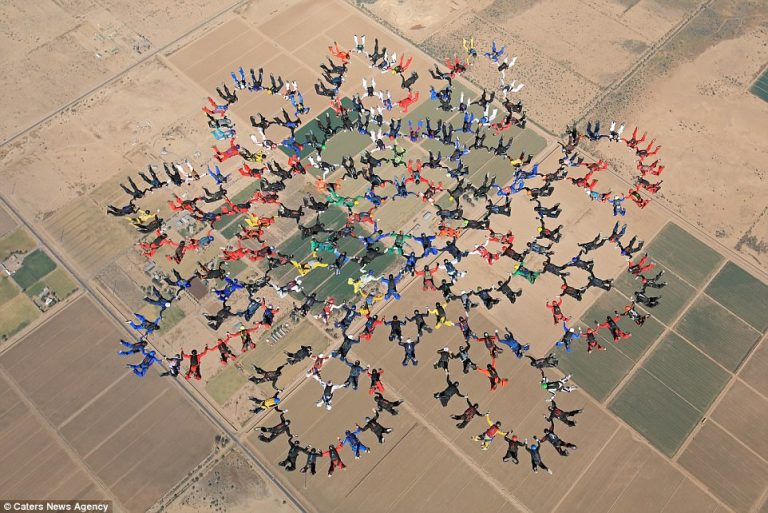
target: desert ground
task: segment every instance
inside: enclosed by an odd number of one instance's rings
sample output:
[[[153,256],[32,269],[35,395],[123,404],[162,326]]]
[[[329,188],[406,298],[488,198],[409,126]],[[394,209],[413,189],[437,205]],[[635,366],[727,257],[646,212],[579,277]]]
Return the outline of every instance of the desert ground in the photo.
[[[749,90],[768,65],[768,5],[761,1],[556,0],[354,0],[148,1],[42,0],[0,4],[0,60],[7,71],[0,81],[7,105],[0,123],[0,247],[18,229],[47,254],[77,290],[48,312],[38,314],[23,291],[0,301],[0,319],[30,316],[12,336],[0,343],[0,467],[16,469],[0,476],[0,498],[111,499],[117,511],[338,512],[460,511],[581,512],[760,512],[768,509],[768,445],[760,434],[768,409],[768,147],[768,103]],[[532,473],[524,450],[518,466],[500,461],[505,443],[497,439],[485,453],[469,438],[487,426],[482,419],[459,431],[447,415],[462,412],[465,399],[456,398],[444,409],[431,395],[445,386],[445,374],[432,368],[440,347],[457,348],[463,340],[457,328],[441,327],[418,344],[419,367],[402,367],[402,348],[387,340],[386,325],[351,351],[350,358],[384,369],[387,395],[404,401],[397,417],[382,413],[381,424],[394,430],[380,446],[369,433],[361,435],[373,450],[356,461],[345,451],[346,470],[326,479],[327,458],[319,459],[316,477],[279,467],[288,449],[284,436],[269,445],[259,440],[260,427],[276,424],[276,413],[251,414],[249,397],[270,397],[273,388],[248,382],[253,364],[272,370],[302,343],[326,353],[340,344],[339,333],[310,316],[300,321],[287,316],[296,297],[268,297],[281,312],[272,330],[253,334],[258,346],[225,367],[213,355],[202,361],[202,381],[131,375],[116,353],[133,312],[154,313],[142,300],[150,281],[147,260],[136,250],[137,234],[125,220],[105,215],[106,206],[126,201],[118,185],[151,163],[188,161],[203,174],[211,160],[211,137],[200,108],[237,66],[263,68],[299,83],[314,117],[329,109],[327,99],[308,93],[333,42],[351,48],[353,33],[377,39],[399,54],[413,55],[423,97],[403,120],[441,117],[461,125],[461,113],[437,113],[428,98],[429,68],[463,52],[461,39],[473,37],[481,53],[494,40],[519,61],[506,75],[526,85],[519,95],[528,113],[528,127],[514,130],[516,152],[528,151],[545,172],[556,170],[567,126],[594,120],[626,122],[625,135],[637,126],[662,146],[663,188],[642,211],[628,207],[627,222],[668,279],[662,302],[642,328],[620,321],[634,336],[615,345],[602,331],[598,337],[607,350],[587,355],[582,346],[561,356],[557,377],[570,373],[579,389],[558,400],[561,406],[582,410],[575,428],[558,427],[559,434],[579,447],[564,459],[547,446],[542,455],[555,474]],[[300,365],[287,368],[282,377],[284,404],[299,440],[322,449],[373,412],[365,375],[359,391],[339,390],[332,413],[314,407],[321,390]],[[548,394],[537,388],[539,372],[506,352],[497,367],[510,384],[492,393],[481,375],[461,376],[461,389],[522,438],[541,432]],[[472,311],[474,332],[510,329],[538,357],[548,354],[563,331],[543,306],[560,292],[560,280],[544,274],[514,303]],[[165,356],[213,342],[233,321],[214,332],[201,316],[220,307],[214,297],[186,292],[173,305],[150,344]],[[629,303],[636,286],[617,251],[604,248],[594,253],[600,278],[616,278],[612,292],[589,290],[579,303],[566,297],[562,309],[584,328]],[[556,262],[576,254],[578,243],[612,231],[610,207],[590,202],[580,188],[562,185],[546,200],[563,204],[564,236],[553,257]],[[381,228],[417,233],[438,226],[428,204],[409,197],[378,210]],[[635,170],[631,153],[614,145],[589,143],[580,145],[580,154],[609,162],[599,188],[625,191]],[[442,300],[410,278],[401,286],[402,300],[376,303],[374,313],[389,319]],[[508,262],[491,266],[469,259],[458,290],[496,284],[511,273]],[[498,73],[484,61],[453,83],[470,98],[498,86]],[[246,96],[232,108],[231,117],[240,128],[255,111],[276,116],[284,104],[278,97]],[[521,242],[533,237],[537,224],[528,207],[515,200],[511,216],[493,225],[512,230]],[[508,184],[507,163],[472,152],[470,183],[479,184],[487,173]],[[346,277],[312,272],[304,283],[320,293],[352,297]],[[327,145],[327,160],[372,148],[369,139],[340,133]],[[281,219],[270,228],[270,243],[293,245],[296,254],[309,255],[292,221]],[[174,238],[186,229],[160,190],[141,199],[141,206],[171,219]],[[355,54],[341,95],[351,97],[374,72]],[[221,165],[237,198],[253,194],[253,185],[229,161]],[[241,280],[258,276],[264,268],[250,263],[230,268]],[[344,382],[347,366],[333,359],[322,376]],[[425,159],[432,142],[406,143],[409,158]],[[315,182],[309,175],[300,188],[284,192],[294,206]],[[240,217],[217,224],[216,233],[233,239]],[[468,231],[459,238],[467,248],[484,242],[484,235]],[[344,195],[363,194],[364,188],[349,180],[340,185]],[[210,261],[219,252],[218,242],[194,258]],[[189,258],[175,268],[190,276],[196,261]],[[161,255],[154,270],[168,273],[173,266]],[[394,178],[405,171],[386,165],[381,177]],[[450,320],[464,313],[454,301],[447,308]],[[394,92],[400,87],[392,77],[376,77]],[[196,182],[182,191],[191,197],[202,192]],[[483,208],[466,209],[477,218]]]

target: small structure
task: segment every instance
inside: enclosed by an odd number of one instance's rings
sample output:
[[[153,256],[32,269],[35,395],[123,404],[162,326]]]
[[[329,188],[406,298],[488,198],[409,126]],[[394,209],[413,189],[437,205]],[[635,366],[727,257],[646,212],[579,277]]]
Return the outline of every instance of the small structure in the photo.
[[[272,330],[268,338],[270,340],[271,340],[270,344],[276,343],[282,338],[291,330],[291,326],[287,323],[278,326]]]
[[[47,287],[44,287],[42,291],[31,299],[41,312],[45,312],[53,306],[60,301],[56,294]]]
[[[9,276],[11,276],[17,272],[21,268],[23,264],[23,253],[13,253],[1,263],[0,266],[5,273]]]
[[[190,286],[188,291],[192,296],[198,303],[209,293],[209,290],[198,276],[195,276],[190,282]]]

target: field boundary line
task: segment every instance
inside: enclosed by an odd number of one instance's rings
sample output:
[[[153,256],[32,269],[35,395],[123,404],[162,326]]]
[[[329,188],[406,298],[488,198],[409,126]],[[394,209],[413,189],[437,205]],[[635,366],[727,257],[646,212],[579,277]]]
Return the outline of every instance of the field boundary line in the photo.
[[[721,424],[716,420],[710,417],[705,417],[702,421],[697,424],[684,445],[687,447],[695,436],[694,431],[699,432],[705,423],[711,423],[726,433],[739,444],[765,464],[768,465],[768,460],[757,452],[728,429]],[[723,396],[729,392],[734,384],[735,380],[731,380],[723,390]],[[678,454],[676,454],[675,459],[679,458],[683,451],[683,446],[681,446]]]
[[[482,470],[481,466],[475,462],[467,455],[453,445],[448,437],[441,431],[430,423],[425,417],[406,401],[400,406],[413,417],[417,424],[419,424],[432,434],[438,442],[445,446],[452,452],[463,462],[469,466],[476,474],[519,511],[525,513],[533,513],[524,503],[508,490],[502,484]],[[404,398],[397,388],[390,386],[390,390],[393,391],[395,396]],[[414,279],[407,283],[402,290],[404,290],[418,281]],[[397,348],[394,346],[386,350],[385,354],[388,354]],[[381,312],[389,303],[383,303],[385,304],[376,311]],[[329,338],[332,337],[324,330],[322,330],[324,335]],[[350,350],[349,355],[354,356],[355,352]],[[361,358],[361,364],[365,362]],[[358,331],[359,329],[351,330]]]
[[[88,401],[74,412],[70,416],[66,418],[58,425],[57,429],[60,429],[64,427],[71,421],[86,409],[97,400],[110,390],[118,383],[124,379],[130,376],[131,373],[125,373],[101,390],[98,394],[94,396]]]
[[[54,311],[49,310],[45,312],[41,312],[41,317],[37,318],[20,330],[9,337],[0,346],[0,355],[2,355],[17,345],[22,340],[39,328],[48,323],[50,319],[56,316],[60,310],[64,310],[83,295],[84,291],[78,285],[78,289],[69,296],[55,305]],[[26,295],[23,291],[19,295]]]
[[[710,276],[707,281],[703,284],[701,289],[695,290],[695,293],[685,302],[680,310],[668,324],[658,320],[664,329],[656,339],[640,357],[635,362],[628,372],[606,398],[604,402],[606,409],[637,371],[645,362],[658,346],[662,340],[672,328],[687,312],[699,297],[703,294],[706,287],[722,268],[728,260],[725,260]]]
[[[122,424],[119,426],[112,432],[101,442],[95,446],[91,446],[89,451],[82,456],[83,460],[89,457],[115,436],[120,430],[137,417],[168,392],[166,388],[162,393],[156,394],[152,399],[148,401]],[[136,463],[141,463],[140,461]]]
[[[226,418],[191,384],[174,380],[172,386],[176,386],[181,392],[181,396],[198,409],[211,424],[229,438],[257,468],[261,471],[265,478],[272,482],[301,513],[315,512],[317,510],[309,503],[305,503],[303,494],[301,500],[297,499],[298,492],[294,491],[293,487],[278,479],[268,466],[258,458],[252,449],[241,441],[236,430]],[[80,287],[96,309],[100,312],[117,327],[117,331],[124,334],[132,334],[118,316],[121,312],[117,305],[98,287],[92,287],[77,267],[65,261],[59,252],[58,247],[49,243],[48,239],[49,235],[43,234],[18,212],[17,207],[0,191],[0,205],[4,206],[9,212],[18,218],[20,222],[47,252],[51,258],[70,274],[76,283]],[[158,370],[153,374],[159,374]],[[116,499],[115,503],[120,504]],[[163,365],[159,366],[164,369]]]
[[[753,507],[753,511],[757,511],[766,503],[766,499],[768,496],[768,485],[767,485],[764,490],[760,497],[758,499]]]
[[[96,474],[85,460],[81,458],[77,452],[42,413],[28,396],[24,390],[8,372],[4,366],[0,365],[0,379],[4,380],[15,394],[19,397],[20,401],[27,409],[30,414],[41,426],[44,432],[48,434],[57,446],[62,449],[73,462],[75,466],[80,468],[91,480],[94,484],[100,488],[102,493],[111,500],[118,511],[124,510],[123,505],[112,492],[112,491]]]
[[[653,202],[669,216],[690,232],[696,233],[712,247],[717,248],[721,255],[726,256],[735,262],[749,269],[764,282],[768,284],[768,271],[748,260],[742,254],[727,246],[714,237],[686,219],[681,214],[677,213],[668,201],[659,197],[654,197]],[[606,94],[610,89],[618,86],[639,70],[641,65],[653,55],[677,33],[684,28],[698,15],[712,4],[714,0],[708,0],[703,3],[692,13],[660,39],[652,54],[641,58],[627,73],[605,88]],[[419,45],[406,37],[389,24],[368,10],[348,5],[349,9],[354,9],[378,22],[385,28],[410,44],[434,61],[438,61],[436,57],[426,53]],[[573,122],[581,122],[588,114],[607,94],[599,95],[585,108],[583,115]],[[529,118],[528,121],[544,133],[558,140],[562,137],[533,119]],[[607,170],[627,186],[634,185],[611,167]],[[592,153],[581,147],[579,152],[597,161]],[[476,88],[483,87],[464,76],[463,81],[470,84]]]
[[[573,481],[561,498],[551,509],[552,512],[556,512],[561,505],[593,466],[605,449],[611,442],[622,428],[622,427],[618,422],[613,433],[607,438],[589,463]]]
[[[387,449],[383,457],[370,468],[344,496],[345,499],[349,497],[365,480],[385,459],[388,456],[397,448],[418,425],[418,421],[414,419],[414,423],[407,429],[404,435]],[[413,485],[414,481],[408,489]],[[398,497],[402,496],[402,492],[399,496]]]
[[[74,106],[103,88],[115,82],[130,72],[148,61],[156,55],[169,49],[215,20],[250,2],[250,0],[240,0],[199,23],[189,30],[163,46],[156,49],[148,53],[142,58],[127,67],[64,105],[44,116],[42,118],[12,135],[0,143],[0,148],[4,148],[15,141],[56,116]]]
[[[715,1],[713,0],[706,0],[698,5],[696,9],[683,18],[666,33],[657,40],[655,44],[651,45],[647,52],[643,55],[621,76],[608,85],[589,102],[578,118],[574,119],[574,123],[581,123],[589,114],[596,107],[611,93],[615,90],[619,88],[625,83],[634,75],[670,41],[673,37],[679,33]]]
[[[653,452],[671,464],[694,484],[698,488],[703,491],[714,500],[717,504],[728,512],[735,513],[733,509],[729,506],[716,495],[701,481],[689,471],[675,460],[663,453],[646,438],[627,422],[612,411],[607,406],[608,398],[602,401],[598,400],[590,394],[584,391],[586,399],[597,408],[607,413],[615,421],[625,428],[633,435],[637,435],[638,441]],[[659,336],[654,347],[655,347],[667,331],[662,331]],[[653,347],[649,346],[646,355],[652,351]],[[667,328],[665,324],[659,321],[662,327]],[[628,371],[628,373],[632,371],[636,367],[631,367]],[[634,362],[631,358],[621,353],[625,357]],[[630,375],[626,374],[625,381]],[[577,385],[579,380],[574,380]]]

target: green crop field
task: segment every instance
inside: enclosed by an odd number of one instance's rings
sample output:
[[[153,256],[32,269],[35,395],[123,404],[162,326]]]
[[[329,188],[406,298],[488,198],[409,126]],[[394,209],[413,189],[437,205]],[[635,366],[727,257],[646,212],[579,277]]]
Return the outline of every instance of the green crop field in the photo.
[[[642,368],[664,383],[675,392],[703,413],[725,386],[730,377],[728,373],[678,335],[670,332],[664,338],[645,362]]]
[[[647,250],[651,259],[660,263],[695,287],[701,286],[722,261],[723,257],[713,249],[677,225],[670,222],[662,229],[649,246]]]
[[[333,126],[339,126],[341,123],[333,108],[328,108],[311,121],[303,123],[295,132],[295,139],[300,143],[304,142],[307,133],[311,130],[318,139],[322,142],[324,135],[318,127],[318,119],[325,123],[326,114],[329,115]],[[345,108],[350,109],[350,117],[353,121],[357,119],[357,113],[352,110],[352,102],[350,98],[345,97],[341,99],[341,103]],[[316,150],[309,146],[304,146],[299,155],[302,160]],[[280,150],[288,156],[294,155],[294,152],[280,145]],[[326,141],[326,146],[328,145],[328,141]]]
[[[331,294],[338,301],[343,301],[352,296],[353,289],[347,282],[348,278],[358,278],[360,274],[360,266],[354,262],[350,262],[343,267],[341,272],[338,276],[325,268],[313,271],[303,279],[302,285],[307,294],[322,290],[321,298]],[[366,270],[378,275],[391,265],[398,257],[393,254],[387,254],[378,258],[372,263],[367,266]],[[347,251],[348,256],[362,255],[362,247],[358,241],[346,239],[340,242],[337,248],[341,251]],[[331,255],[324,259],[329,263],[333,260]],[[318,256],[329,255],[326,253],[319,253]]]
[[[46,286],[43,280],[39,280],[34,284],[26,289],[25,292],[30,298],[33,298],[41,293]]]
[[[636,361],[642,356],[663,331],[663,326],[652,317],[646,320],[644,326],[638,326],[627,317],[622,317],[618,323],[621,329],[632,334],[630,338],[614,343],[609,330],[603,329],[599,331],[598,338],[605,342],[601,345],[611,344],[631,360]],[[623,307],[629,303],[617,290],[602,293],[595,302],[581,317],[584,324],[594,327],[594,321],[604,322],[609,314],[613,317],[615,309],[623,313]],[[637,308],[644,313],[643,308]]]
[[[222,236],[225,240],[229,240],[236,236],[241,230],[241,224],[244,224],[245,215],[239,215],[235,216],[230,216],[230,223],[226,225],[222,225],[219,230]]]
[[[761,74],[755,82],[750,89],[750,92],[759,98],[767,102],[768,102],[768,69]]]
[[[621,292],[628,297],[632,297],[633,292],[641,289],[641,282],[625,270],[613,281],[613,289]],[[660,269],[655,269],[650,273],[653,277]],[[652,289],[650,289],[656,296],[656,292]]]
[[[307,293],[318,289],[320,285],[330,278],[334,273],[328,268],[319,268],[312,271],[302,279],[302,285]],[[346,238],[340,241],[336,248],[341,252],[346,252],[350,258],[363,252],[359,241]],[[334,254],[327,252],[319,252],[317,257],[322,259],[325,263],[331,264],[334,259]],[[352,268],[360,269],[356,262],[350,262],[341,269]]]
[[[48,275],[43,280],[46,284],[57,296],[61,301],[76,291],[78,287],[66,272],[59,268],[57,268]]]
[[[236,277],[243,271],[247,268],[247,264],[241,260],[236,260],[238,261],[228,262],[225,266],[229,274],[232,278]]]
[[[248,382],[247,378],[235,365],[230,365],[219,372],[206,383],[205,388],[207,393],[220,405],[224,404]]]
[[[599,342],[607,349],[603,351],[595,351],[587,354],[585,341],[580,340],[572,348],[571,352],[559,351],[558,356],[560,363],[559,367],[562,371],[574,375],[574,379],[578,386],[600,402],[604,401],[613,390],[629,371],[633,364],[632,360],[621,352],[611,343]],[[582,330],[586,327],[581,324]]]
[[[0,280],[0,305],[4,304],[20,293],[18,289],[9,278],[3,276]]]
[[[665,270],[660,280],[669,284],[661,289],[648,288],[645,293],[649,296],[658,296],[662,298],[659,305],[649,310],[652,315],[665,323],[670,323],[685,305],[695,294],[695,289],[663,265],[659,264],[656,268],[647,273],[648,276],[655,276],[658,271]],[[631,298],[634,291],[640,290],[641,284],[639,280],[635,280],[631,273],[625,272],[614,282],[615,288]]]
[[[278,245],[278,250],[284,254],[293,254],[293,259],[299,262],[304,262],[311,258],[310,239],[303,239],[299,231]],[[337,229],[344,225],[347,216],[344,211],[336,207],[331,207],[320,216],[321,222],[325,224],[327,229]],[[295,274],[295,268],[292,266],[284,266],[272,272],[272,276],[279,281],[289,274]],[[330,263],[333,257],[333,253],[318,253],[326,263]],[[355,248],[361,248],[359,241],[349,241],[350,242],[357,242]],[[356,228],[356,233],[363,233],[358,225]],[[312,272],[328,272],[321,269]],[[306,221],[310,224],[314,223],[314,220]],[[321,238],[318,240],[325,240]]]
[[[706,292],[714,299],[737,315],[763,334],[768,326],[768,286],[732,262],[728,262],[707,287]]]
[[[28,252],[34,249],[37,244],[23,228],[19,228],[0,239],[0,261],[4,260],[14,252]]]
[[[77,290],[77,286],[71,278],[62,269],[57,268],[46,276],[38,281],[33,285],[26,289],[26,294],[31,297],[39,295],[42,291],[46,287],[57,295],[58,299],[63,300]]]
[[[184,311],[178,306],[173,304],[168,308],[166,309],[160,322],[159,323],[160,329],[166,332],[171,329],[182,320],[184,319],[186,315]],[[148,315],[147,318],[151,318]]]
[[[259,190],[259,185],[257,181],[254,180],[241,190],[230,198],[233,203],[237,204],[242,203],[252,197],[255,192]]]
[[[416,107],[412,106],[409,111],[402,119],[403,129],[407,130],[408,120],[416,123],[420,120],[425,120],[428,116],[434,129],[439,120],[446,122],[452,119],[458,119],[458,115],[452,111],[444,111],[437,108],[438,102],[429,100],[429,92],[422,92],[419,103]],[[468,91],[457,83],[453,97],[457,99],[463,90],[466,98]],[[461,124],[461,121],[454,121],[454,126]]]
[[[585,335],[574,345],[571,353],[561,353],[561,367],[567,372],[574,373],[578,384],[599,401],[604,401],[617,385],[660,335],[664,328],[662,324],[652,318],[647,319],[643,326],[638,326],[628,318],[623,318],[617,323],[626,332],[632,333],[632,337],[614,343],[609,331],[605,328],[599,331],[597,336],[599,343],[607,349],[603,351],[594,351],[590,354],[586,353]],[[586,325],[594,327],[594,321],[604,322],[607,315],[614,315],[615,310],[623,311],[623,305],[627,304],[627,300],[616,290],[602,293],[595,302],[581,317],[582,322],[578,324],[585,330]]]
[[[18,294],[13,298],[6,302],[0,309],[0,339],[5,340],[25,327],[31,322],[41,315],[38,309],[26,295],[22,294]]]
[[[230,239],[239,229],[238,224],[246,215],[225,215],[213,224],[213,228],[221,233],[225,239]],[[235,204],[243,203],[253,196],[254,193],[260,189],[259,182],[254,179],[247,184],[244,188],[230,197],[230,201]],[[223,207],[219,206],[213,211],[217,213],[221,213]],[[228,235],[224,235],[225,231]]]
[[[675,329],[688,340],[721,364],[732,371],[737,369],[747,354],[760,338],[760,333],[743,321],[725,309],[706,295],[702,295],[691,307],[677,324]]]
[[[643,369],[639,369],[632,378],[615,397],[609,407],[615,413],[645,437],[662,452],[671,457],[677,450],[700,419],[702,414],[662,382]]]
[[[359,278],[359,272],[354,271],[351,267],[342,272],[340,276],[333,278],[324,284],[323,290],[325,294],[334,296],[337,302],[345,301],[353,296],[353,289],[347,282],[348,277]],[[378,258],[371,264],[366,269],[378,277],[391,267],[398,258],[395,254],[387,254]]]
[[[44,251],[38,249],[25,256],[22,266],[12,277],[23,291],[43,277],[55,269],[56,265]]]
[[[620,309],[627,301],[617,291],[613,290],[600,294],[596,300],[592,305],[581,317],[584,323],[593,327],[595,320],[602,322],[607,315],[613,314],[615,310]]]
[[[647,295],[652,296],[659,296],[662,298],[659,305],[649,310],[652,315],[657,319],[668,325],[675,319],[688,302],[692,299],[696,292],[694,288],[685,282],[673,273],[668,271],[664,266],[659,266],[651,272],[657,272],[662,269],[666,270],[662,280],[668,285],[661,289],[647,289]]]
[[[628,318],[624,318],[618,323],[623,330],[632,334],[630,338],[619,341],[616,345],[617,349],[633,361],[637,361],[646,353],[648,349],[658,338],[664,329],[663,325],[651,317],[646,320],[643,326],[638,326]],[[600,331],[599,335],[610,344],[614,344],[609,330],[604,329]]]

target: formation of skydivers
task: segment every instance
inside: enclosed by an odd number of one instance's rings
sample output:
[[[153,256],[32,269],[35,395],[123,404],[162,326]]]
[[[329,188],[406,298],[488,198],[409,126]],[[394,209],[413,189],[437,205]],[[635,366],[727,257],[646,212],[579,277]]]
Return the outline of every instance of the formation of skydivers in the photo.
[[[353,50],[344,50],[336,43],[328,48],[332,58],[320,66],[322,79],[313,86],[316,94],[328,97],[336,116],[325,115],[298,140],[296,134],[309,110],[297,84],[269,73],[269,85],[264,85],[264,69],[231,72],[233,84],[216,88],[222,104],[210,97],[204,110],[213,138],[227,142],[223,150],[213,145],[215,165],[206,170],[214,185],[193,199],[172,192],[171,211],[185,213],[209,227],[204,236],[172,241],[159,214],[137,208],[136,202],[150,192],[167,187],[181,187],[202,179],[189,162],[163,164],[163,178],[157,166],[138,173],[143,188],[131,177],[121,187],[131,198],[124,207],[108,206],[108,214],[125,218],[148,238],[139,244],[140,253],[150,259],[166,245],[172,252],[165,258],[179,265],[189,251],[199,252],[214,242],[215,223],[228,216],[245,215],[235,241],[222,248],[219,259],[197,263],[196,277],[221,286],[211,290],[222,307],[205,316],[209,327],[217,332],[229,318],[236,318],[240,326],[219,336],[214,344],[165,358],[169,365],[163,374],[201,380],[201,360],[215,349],[223,366],[255,347],[252,332],[272,327],[280,310],[265,298],[263,289],[302,300],[289,313],[297,319],[310,315],[341,332],[341,344],[327,355],[315,354],[309,344],[287,353],[285,363],[272,370],[253,365],[252,384],[270,384],[275,393],[267,398],[252,397],[254,414],[274,410],[280,414],[277,425],[261,428],[260,440],[270,443],[285,433],[289,445],[287,457],[279,463],[288,471],[296,470],[298,454],[307,454],[303,472],[314,474],[317,458],[329,458],[328,476],[345,467],[340,454],[347,445],[356,458],[371,451],[358,436],[368,430],[382,443],[391,430],[378,423],[381,411],[396,416],[401,402],[385,398],[381,370],[348,357],[354,344],[371,339],[377,326],[389,327],[388,339],[404,348],[403,366],[418,365],[416,350],[422,336],[444,326],[460,328],[465,341],[456,351],[443,347],[433,367],[445,371],[446,387],[433,395],[446,408],[454,395],[466,399],[467,409],[451,416],[462,430],[476,417],[484,417],[488,427],[474,437],[485,451],[498,435],[509,445],[502,461],[518,462],[518,447],[529,453],[533,470],[551,471],[541,460],[541,443],[549,442],[562,457],[577,447],[555,434],[555,420],[572,427],[580,410],[562,410],[555,402],[556,393],[573,391],[569,376],[551,380],[544,371],[559,365],[554,352],[539,360],[525,353],[530,345],[519,342],[511,331],[476,334],[468,324],[472,310],[482,306],[490,310],[504,299],[514,304],[523,291],[510,285],[516,275],[532,285],[542,273],[551,273],[563,280],[559,297],[546,303],[555,324],[562,324],[563,336],[554,344],[567,352],[585,334],[587,352],[602,348],[595,335],[606,328],[615,342],[632,336],[616,323],[624,316],[641,326],[648,316],[635,309],[635,302],[652,309],[661,297],[646,295],[648,288],[662,288],[661,274],[649,278],[645,273],[656,265],[645,255],[635,258],[645,245],[635,237],[623,244],[627,226],[617,222],[610,236],[579,243],[580,253],[559,264],[552,261],[552,247],[560,242],[562,226],[546,226],[561,214],[560,204],[545,206],[541,201],[553,193],[555,182],[566,180],[585,190],[592,199],[611,203],[615,217],[625,215],[624,200],[630,197],[641,209],[649,202],[638,191],[657,192],[662,182],[651,184],[645,176],[659,176],[664,166],[643,163],[661,147],[640,147],[646,136],[622,139],[623,126],[612,122],[609,134],[600,134],[600,123],[588,123],[585,135],[570,127],[557,170],[541,174],[531,154],[508,155],[514,139],[502,134],[513,126],[524,128],[527,121],[522,102],[509,99],[524,85],[505,81],[506,73],[514,64],[494,42],[485,54],[500,74],[503,117],[497,122],[496,91],[484,91],[479,98],[455,97],[453,81],[479,58],[472,38],[462,41],[467,58],[447,60],[448,70],[429,70],[433,79],[447,83],[442,89],[430,88],[429,98],[443,111],[463,113],[461,128],[438,119],[409,120],[406,129],[393,112],[405,113],[420,100],[417,72],[406,73],[413,60],[380,47],[377,39],[372,52],[366,52],[365,36],[355,36]],[[518,358],[526,357],[541,374],[540,387],[550,395],[544,434],[521,441],[461,392],[459,382],[451,378],[449,363],[458,359],[463,373],[477,372],[487,378],[492,391],[508,384],[495,367],[504,345]],[[357,390],[360,376],[370,377],[369,393],[374,401],[373,412],[323,450],[299,443],[282,408],[280,380],[286,365],[297,365],[308,359],[312,364],[306,374],[323,388],[316,406],[332,409],[334,393],[341,388]],[[570,326],[561,308],[563,295],[580,301],[588,288],[611,290],[613,280],[596,277],[593,261],[582,258],[610,241],[628,261],[627,271],[643,283],[631,304],[583,332]],[[152,320],[137,312],[127,324],[138,333],[138,341],[121,340],[121,356],[140,354],[141,362],[127,365],[141,378],[154,363],[162,363],[156,352],[148,349],[148,335],[160,329],[164,313],[193,282],[174,269],[164,278],[165,292],[154,287],[144,300],[160,310]],[[596,175],[608,168],[606,162],[587,162],[575,152],[581,139],[624,142],[639,158],[636,187],[624,196],[595,192]],[[374,213],[384,203],[413,195],[434,206],[440,221],[437,233],[383,232]],[[294,110],[269,119],[260,113],[251,116],[253,151],[237,141],[238,130],[227,114],[245,91],[282,95]],[[393,100],[390,91],[377,90],[375,78],[364,79],[362,92],[354,94],[349,105],[339,99],[353,53],[365,55],[372,70],[399,75],[404,98]],[[372,311],[375,304],[399,299],[403,279],[420,277],[423,290],[439,291],[444,299],[401,319],[380,317]],[[516,251],[512,232],[498,233],[490,226],[493,216],[511,217],[511,197],[519,193],[528,198],[539,224],[535,237]],[[360,266],[360,277],[348,279],[355,299],[340,304],[304,289],[303,278],[321,269],[338,274],[352,261]],[[467,274],[457,266],[472,254],[491,265],[510,258],[513,265],[508,277],[493,286],[457,291],[457,282]],[[472,151],[486,151],[511,163],[511,185],[501,186],[487,173],[479,186],[469,182],[470,169],[462,159]],[[310,241],[311,257],[301,262],[265,240],[277,217],[294,220],[301,237]],[[346,154],[338,166],[322,158],[327,142],[338,132],[355,132],[370,137],[374,147],[357,158]],[[218,163],[241,157],[238,174],[258,181],[259,189],[243,201],[234,202],[227,189],[231,175],[223,173]],[[308,192],[294,208],[280,201],[288,181],[301,175],[300,181],[311,178],[321,199]],[[407,159],[403,138],[413,143],[427,139],[442,142],[447,154],[429,152],[428,161]],[[227,267],[239,259],[266,264],[264,275],[244,281],[230,276]],[[323,365],[334,358],[350,369],[345,383],[322,379]],[[366,268],[386,254],[399,255],[402,266],[379,277]],[[348,197],[341,194],[341,181],[361,178],[368,183],[366,194]],[[347,211],[344,225],[332,229],[319,216],[333,207]],[[463,250],[457,243],[463,232],[488,232],[484,243]],[[469,355],[474,342],[482,343],[489,352],[489,363],[479,367]],[[385,163],[407,170],[402,176],[384,180],[376,172]],[[465,217],[462,202],[471,206],[485,201],[484,213],[477,219]],[[454,323],[444,309],[450,301],[459,301],[465,312]],[[299,275],[280,284],[270,274],[285,266]],[[280,126],[291,132],[278,143],[269,139],[270,126]],[[588,279],[581,287],[568,280],[573,268],[587,272]],[[527,268],[526,258],[533,253],[545,256],[541,269]],[[348,240],[358,240],[363,250],[353,255],[340,248]],[[289,155],[286,168],[269,156],[278,147]],[[426,173],[444,173],[452,185],[427,178]],[[438,208],[436,198],[444,191],[452,204]],[[489,132],[500,138],[494,147],[484,144]],[[416,332],[411,338],[403,335],[403,327],[411,323]],[[256,206],[275,210],[270,217],[254,211]],[[336,181],[325,180],[341,166],[343,173]],[[243,308],[232,307],[232,297],[245,299]],[[472,134],[473,142],[462,145],[460,134]],[[231,349],[230,341],[240,339],[239,355]],[[351,328],[357,317],[366,319],[360,329]],[[583,166],[588,169],[584,177],[571,174]],[[470,109],[475,104],[483,111],[476,116]],[[189,362],[185,373],[180,369],[184,360]],[[354,209],[366,200],[369,208]]]

